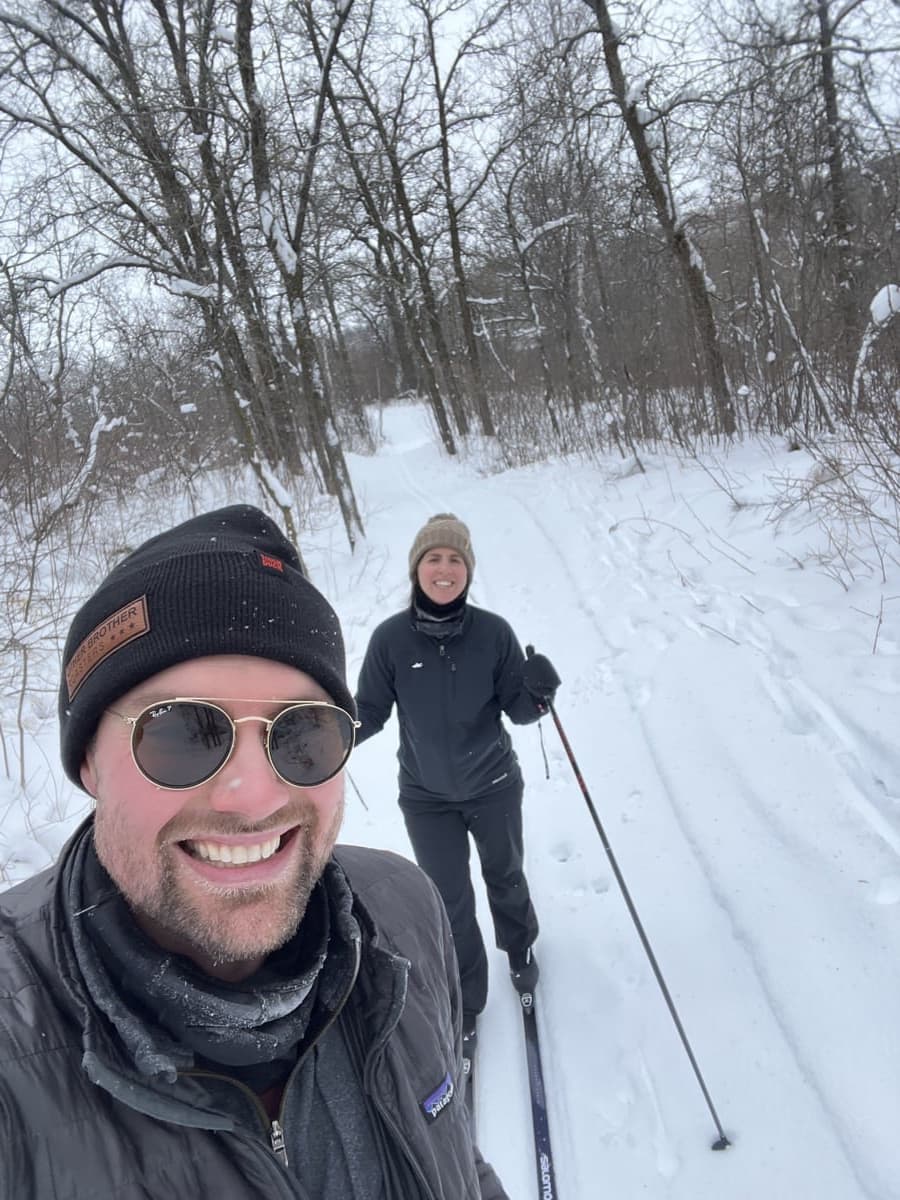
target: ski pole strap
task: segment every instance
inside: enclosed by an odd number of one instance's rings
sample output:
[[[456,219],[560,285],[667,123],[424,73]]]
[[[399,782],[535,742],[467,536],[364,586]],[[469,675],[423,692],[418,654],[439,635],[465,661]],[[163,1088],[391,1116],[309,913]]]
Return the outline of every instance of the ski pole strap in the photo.
[[[542,722],[538,721],[538,727],[541,749],[545,767],[545,777],[548,781],[550,778],[549,764],[543,734],[543,727]]]
[[[542,723],[538,722],[538,728],[542,755],[545,768],[545,779],[550,780],[549,763],[544,740]],[[529,644],[525,647],[526,658],[529,659],[533,657],[535,652],[533,645]],[[555,716],[553,712],[552,703],[548,703],[545,707],[541,705],[541,712],[543,716],[548,710]]]

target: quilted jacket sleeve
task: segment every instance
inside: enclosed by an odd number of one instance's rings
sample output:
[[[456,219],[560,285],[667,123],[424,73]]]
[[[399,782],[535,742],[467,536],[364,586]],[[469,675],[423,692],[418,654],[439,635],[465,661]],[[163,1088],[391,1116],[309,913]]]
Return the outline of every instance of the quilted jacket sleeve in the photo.
[[[358,745],[380,731],[390,716],[395,700],[394,674],[388,641],[382,625],[372,634],[359,675],[356,699],[358,718],[361,723],[356,740]]]

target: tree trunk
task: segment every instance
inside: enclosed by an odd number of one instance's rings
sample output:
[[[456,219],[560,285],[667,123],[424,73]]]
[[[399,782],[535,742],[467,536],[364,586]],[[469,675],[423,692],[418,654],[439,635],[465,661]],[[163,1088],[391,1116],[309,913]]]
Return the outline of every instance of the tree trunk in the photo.
[[[821,67],[821,81],[825,112],[828,155],[829,186],[832,202],[831,222],[833,227],[839,307],[846,342],[844,353],[850,375],[853,369],[853,354],[860,327],[854,303],[854,281],[850,263],[852,235],[847,188],[843,160],[843,153],[834,65],[833,26],[830,20],[830,0],[817,0],[816,7],[819,26],[819,59]]]
[[[707,381],[714,393],[719,430],[730,437],[736,430],[734,408],[711,302],[709,283],[700,257],[670,201],[665,179],[655,160],[644,126],[629,95],[619,53],[620,38],[613,24],[605,0],[584,0],[596,15],[602,39],[604,56],[612,90],[636,154],[645,186],[686,288],[705,362]]]

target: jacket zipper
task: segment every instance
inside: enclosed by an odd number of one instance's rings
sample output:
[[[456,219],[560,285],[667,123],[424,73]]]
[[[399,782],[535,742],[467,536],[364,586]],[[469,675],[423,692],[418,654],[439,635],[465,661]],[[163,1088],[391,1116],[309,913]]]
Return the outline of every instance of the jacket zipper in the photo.
[[[248,1097],[258,1113],[268,1138],[272,1150],[284,1166],[288,1165],[283,1129],[278,1119],[270,1120],[269,1116],[256,1093],[241,1081],[233,1077],[216,1072],[192,1069],[178,1072],[184,1077],[199,1078],[209,1078],[224,1081],[240,1090]]]
[[[444,755],[447,777],[453,784],[455,789],[457,785],[454,758],[450,751],[449,734],[451,711],[451,704],[450,689],[452,681],[445,677],[442,681],[442,699],[444,739]],[[441,641],[438,645],[439,657],[448,665],[451,675],[456,672],[456,663],[452,656],[447,653],[445,644]]]
[[[334,1022],[341,1011],[342,1004],[319,1032],[315,1039],[306,1049],[291,1071],[284,1085],[278,1117],[270,1119],[257,1094],[238,1079],[216,1072],[192,1070],[181,1072],[184,1076],[215,1078],[225,1081],[241,1090],[250,1098],[260,1116],[268,1135],[268,1140],[272,1153],[286,1169],[289,1165],[283,1122],[285,1099],[292,1079],[302,1063],[317,1043]],[[355,947],[355,960],[353,976],[345,998],[349,995],[356,981],[360,967],[361,955],[361,943],[357,941]]]
[[[299,1070],[302,1063],[328,1030],[335,1022],[346,1004],[355,985],[361,965],[361,937],[355,941],[355,959],[352,977],[342,1002],[319,1032],[314,1040],[306,1049],[289,1074],[282,1092],[282,1097],[277,1118],[273,1119],[270,1126],[270,1140],[273,1152],[287,1167],[288,1159],[282,1122],[288,1091],[295,1075]]]
[[[273,1153],[281,1162],[283,1166],[288,1167],[288,1157],[286,1149],[284,1132],[280,1122],[277,1118],[272,1120],[270,1128],[270,1141]]]

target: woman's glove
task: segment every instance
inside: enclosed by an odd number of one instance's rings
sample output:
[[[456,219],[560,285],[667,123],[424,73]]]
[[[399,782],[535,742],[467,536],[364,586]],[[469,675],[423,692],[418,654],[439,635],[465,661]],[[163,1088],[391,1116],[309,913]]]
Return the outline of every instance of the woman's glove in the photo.
[[[523,680],[525,688],[535,699],[544,704],[552,703],[561,680],[557,672],[548,658],[542,654],[535,654],[532,646],[527,646],[526,651],[526,660],[523,666]]]

